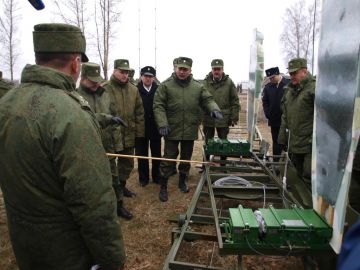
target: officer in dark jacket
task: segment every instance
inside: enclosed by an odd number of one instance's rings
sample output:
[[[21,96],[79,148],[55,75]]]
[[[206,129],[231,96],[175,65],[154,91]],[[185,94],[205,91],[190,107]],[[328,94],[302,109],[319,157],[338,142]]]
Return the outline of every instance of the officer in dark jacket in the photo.
[[[284,86],[288,84],[289,80],[283,77],[280,73],[278,67],[274,67],[266,70],[265,72],[270,81],[264,88],[262,98],[262,102],[265,115],[268,120],[268,124],[271,128],[272,139],[273,149],[273,155],[280,155],[282,150],[280,146],[277,142],[277,140],[281,124],[281,102],[284,92]],[[278,161],[280,157],[274,157],[274,161]]]
[[[156,125],[155,120],[153,109],[153,102],[155,93],[158,87],[157,83],[154,80],[156,76],[156,70],[151,66],[146,66],[141,69],[140,75],[141,75],[140,81],[137,85],[143,104],[144,108],[145,130],[145,138],[137,138],[136,145],[136,154],[143,156],[148,156],[148,151],[149,145],[151,150],[151,157],[161,157],[161,137],[159,133]],[[146,186],[149,182],[149,164],[148,160],[144,159],[139,159],[138,164],[139,182],[141,186]],[[159,183],[159,171],[160,161],[156,160],[152,160],[152,179],[154,183]]]

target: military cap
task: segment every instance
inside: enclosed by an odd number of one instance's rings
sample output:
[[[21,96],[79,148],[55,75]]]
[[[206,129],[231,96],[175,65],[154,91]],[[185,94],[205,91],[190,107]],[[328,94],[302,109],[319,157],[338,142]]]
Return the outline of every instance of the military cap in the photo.
[[[131,68],[130,67],[129,73],[129,77],[133,78],[135,74],[135,70]]]
[[[307,68],[307,60],[303,58],[293,58],[295,59],[291,59],[288,64],[288,73],[294,72],[302,68]]]
[[[215,59],[211,61],[211,67],[214,68],[220,68],[218,67],[222,68],[224,65],[224,63],[222,59]]]
[[[267,77],[271,77],[277,75],[279,75],[280,74],[279,69],[278,67],[273,67],[271,68],[270,68],[266,70],[265,71]]]
[[[90,81],[98,83],[103,81],[104,79],[101,77],[100,72],[100,67],[98,64],[89,62],[82,64],[81,74],[83,78],[84,77],[90,80]]]
[[[88,58],[85,53],[86,51],[86,41],[84,36],[79,27],[67,24],[53,23],[48,23],[44,24],[38,24],[34,26],[33,36],[34,52],[39,53],[80,53],[82,56],[82,62],[88,62]]]
[[[190,69],[192,66],[192,59],[187,57],[178,57],[177,60],[177,67],[181,67]]]
[[[127,59],[116,59],[114,62],[114,69],[125,70],[129,71],[131,70],[129,62]]]
[[[154,68],[151,66],[146,66],[142,68],[140,73],[142,77],[142,75],[147,75],[155,77],[156,76],[156,72],[155,68]]]

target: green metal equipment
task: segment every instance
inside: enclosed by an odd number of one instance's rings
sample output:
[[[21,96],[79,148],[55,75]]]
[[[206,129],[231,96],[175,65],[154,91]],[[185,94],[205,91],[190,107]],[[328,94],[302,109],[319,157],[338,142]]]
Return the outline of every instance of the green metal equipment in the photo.
[[[304,209],[294,206],[289,209],[276,209],[270,205],[269,208],[260,208],[254,212],[249,208],[243,208],[240,204],[238,208],[230,208],[229,211],[230,216],[229,220],[222,223],[221,226],[225,233],[224,250],[229,249],[247,250],[249,249],[257,251],[261,253],[268,250],[283,249],[291,251],[297,249],[323,250],[330,249],[329,242],[332,236],[332,228],[314,209]]]
[[[204,149],[205,155],[227,156],[230,157],[241,157],[239,156],[247,157],[251,156],[250,149],[250,144],[247,140],[239,139],[226,139],[212,138],[214,139],[209,139],[208,143],[204,145]]]

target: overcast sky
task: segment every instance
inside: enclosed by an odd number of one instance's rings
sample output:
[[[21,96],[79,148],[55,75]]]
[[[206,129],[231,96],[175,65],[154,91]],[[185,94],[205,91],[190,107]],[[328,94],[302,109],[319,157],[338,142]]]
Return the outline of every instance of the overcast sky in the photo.
[[[159,80],[164,80],[172,73],[172,59],[181,55],[193,58],[193,73],[195,78],[202,79],[210,70],[210,63],[213,58],[223,58],[225,65],[224,70],[236,82],[243,80],[248,80],[249,58],[250,47],[253,37],[253,30],[256,28],[264,34],[264,43],[265,69],[275,66],[279,66],[281,71],[286,71],[279,41],[279,37],[282,31],[282,18],[286,8],[298,1],[296,0],[225,0],[221,1],[209,0],[126,0],[119,6],[122,12],[121,22],[116,25],[117,33],[111,46],[110,65],[109,70],[113,69],[113,60],[117,58],[126,58],[130,60],[130,64],[136,71],[136,77],[140,66],[151,65],[156,66]],[[32,37],[33,25],[46,22],[61,22],[54,18],[52,1],[43,0],[47,8],[41,11],[36,11],[26,0],[19,0],[21,8],[19,12],[21,16],[20,24],[20,47],[21,54],[15,73],[16,78],[20,77],[21,70],[26,63],[34,63]],[[89,52],[90,61],[99,62],[93,53]],[[4,69],[4,77],[9,77],[9,72]],[[92,6],[93,1],[88,1]],[[93,32],[93,29],[85,29]]]

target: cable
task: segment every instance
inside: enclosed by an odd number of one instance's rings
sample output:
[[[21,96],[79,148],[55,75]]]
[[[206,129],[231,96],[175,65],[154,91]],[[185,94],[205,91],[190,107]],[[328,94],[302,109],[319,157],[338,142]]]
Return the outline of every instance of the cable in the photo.
[[[246,241],[250,249],[257,254],[262,256],[266,256],[266,255],[254,249],[250,244],[248,240],[247,236],[245,236]]]
[[[243,178],[237,176],[231,175],[219,179],[214,182],[214,185],[217,186],[234,185],[240,185],[246,187],[252,187],[252,184],[247,180]]]

